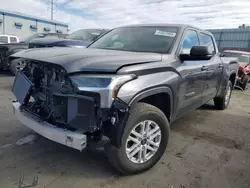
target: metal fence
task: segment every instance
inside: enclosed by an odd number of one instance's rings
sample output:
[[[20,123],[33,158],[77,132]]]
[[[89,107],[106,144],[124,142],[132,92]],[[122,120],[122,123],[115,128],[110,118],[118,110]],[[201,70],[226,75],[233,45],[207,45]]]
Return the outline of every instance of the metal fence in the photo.
[[[233,49],[238,50],[249,51],[250,53],[250,28],[237,28],[235,29],[219,29],[207,30],[209,31],[214,35],[216,42],[220,51],[227,49]]]

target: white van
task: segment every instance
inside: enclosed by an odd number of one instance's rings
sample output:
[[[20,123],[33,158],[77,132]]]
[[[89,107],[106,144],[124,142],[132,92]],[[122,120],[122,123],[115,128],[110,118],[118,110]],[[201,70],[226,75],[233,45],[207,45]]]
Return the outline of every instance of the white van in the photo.
[[[19,43],[19,38],[17,36],[7,35],[0,35],[0,44],[13,43]]]

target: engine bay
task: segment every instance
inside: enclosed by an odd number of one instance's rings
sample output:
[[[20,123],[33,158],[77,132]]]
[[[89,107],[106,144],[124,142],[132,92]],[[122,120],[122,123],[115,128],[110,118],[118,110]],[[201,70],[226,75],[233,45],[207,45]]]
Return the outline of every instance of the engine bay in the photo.
[[[28,62],[26,67],[21,71],[19,71],[15,79],[12,91],[16,96],[17,100],[22,104],[20,108],[23,111],[27,112],[39,121],[48,121],[48,122],[61,127],[85,131],[93,131],[96,127],[96,118],[97,110],[94,99],[89,96],[79,95],[75,90],[72,83],[67,75],[67,73],[61,66],[48,63],[38,62]]]

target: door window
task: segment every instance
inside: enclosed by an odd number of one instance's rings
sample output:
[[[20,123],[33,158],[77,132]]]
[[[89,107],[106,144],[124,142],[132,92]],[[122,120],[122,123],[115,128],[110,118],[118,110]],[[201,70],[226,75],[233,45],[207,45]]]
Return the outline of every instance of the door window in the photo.
[[[181,53],[184,54],[190,54],[191,48],[194,46],[198,46],[200,45],[199,42],[198,36],[196,31],[190,30],[188,30],[185,34],[182,44]]]
[[[200,35],[201,45],[206,46],[207,46],[211,49],[214,54],[215,52],[215,48],[212,37],[209,35],[202,33],[200,33]]]

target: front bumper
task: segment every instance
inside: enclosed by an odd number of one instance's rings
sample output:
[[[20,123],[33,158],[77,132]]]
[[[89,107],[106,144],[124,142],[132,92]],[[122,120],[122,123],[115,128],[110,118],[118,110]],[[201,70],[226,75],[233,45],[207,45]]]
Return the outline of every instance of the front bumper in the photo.
[[[81,151],[87,146],[87,136],[81,133],[67,130],[57,127],[47,122],[43,121],[44,122],[39,122],[33,119],[27,114],[20,111],[20,103],[18,102],[13,102],[13,109],[14,113],[19,121],[23,124],[25,125],[39,134],[51,140],[64,145],[78,150]]]

